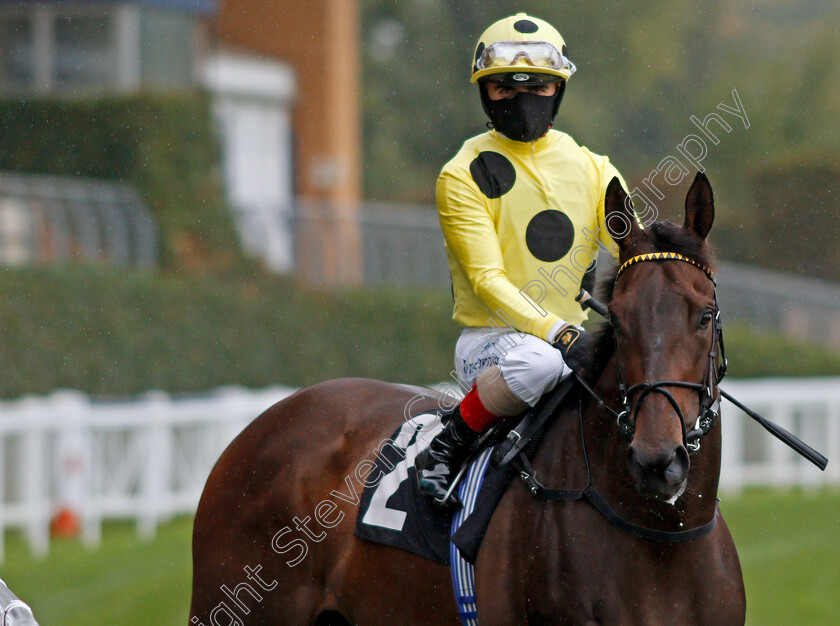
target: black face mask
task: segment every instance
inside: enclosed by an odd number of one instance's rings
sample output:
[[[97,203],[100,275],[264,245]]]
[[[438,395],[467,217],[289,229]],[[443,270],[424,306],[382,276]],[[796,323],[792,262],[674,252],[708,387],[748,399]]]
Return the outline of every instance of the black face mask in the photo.
[[[520,92],[515,97],[498,100],[491,100],[485,93],[482,94],[483,103],[495,129],[510,139],[522,142],[530,142],[536,140],[547,132],[552,123],[556,110],[555,106],[556,96],[543,96],[528,92]]]

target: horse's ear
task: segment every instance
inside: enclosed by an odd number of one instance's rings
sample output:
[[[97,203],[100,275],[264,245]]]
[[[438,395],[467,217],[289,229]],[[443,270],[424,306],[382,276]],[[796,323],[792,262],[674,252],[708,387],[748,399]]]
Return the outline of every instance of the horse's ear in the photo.
[[[620,250],[626,253],[639,242],[639,238],[643,235],[633,208],[632,200],[628,195],[617,177],[613,177],[607,188],[605,196],[605,223],[609,234],[618,245]]]
[[[712,227],[714,216],[714,202],[712,189],[708,179],[703,172],[698,172],[692,185],[686,197],[684,228],[692,231],[700,237],[705,239]]]

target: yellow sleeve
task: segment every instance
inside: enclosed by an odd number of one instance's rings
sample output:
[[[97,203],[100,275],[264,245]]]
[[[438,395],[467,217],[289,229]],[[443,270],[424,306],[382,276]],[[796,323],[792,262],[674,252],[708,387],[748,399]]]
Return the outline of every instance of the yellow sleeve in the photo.
[[[438,213],[446,245],[464,272],[474,292],[493,315],[494,320],[498,323],[507,324],[494,313],[501,310],[518,329],[547,340],[549,332],[560,319],[557,315],[544,310],[510,281],[504,266],[502,252],[488,200],[483,196],[475,185],[458,177],[456,172],[445,170],[438,179],[436,189]]]

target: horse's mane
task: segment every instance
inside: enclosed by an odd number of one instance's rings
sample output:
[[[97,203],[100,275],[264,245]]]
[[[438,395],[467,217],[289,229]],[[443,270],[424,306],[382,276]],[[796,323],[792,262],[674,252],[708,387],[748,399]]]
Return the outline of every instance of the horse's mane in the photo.
[[[714,257],[706,241],[681,226],[668,221],[655,222],[644,230],[650,249],[643,252],[674,252],[692,259],[712,270],[714,269]],[[596,346],[586,367],[589,380],[594,382],[601,373],[614,352],[615,346],[613,327],[604,320],[596,331]],[[609,278],[599,285],[597,299],[606,305],[611,302],[618,266],[609,274]]]
[[[712,270],[714,269],[714,258],[705,239],[699,237],[681,226],[668,221],[654,223],[644,230],[652,248],[649,252],[674,252],[692,259]]]

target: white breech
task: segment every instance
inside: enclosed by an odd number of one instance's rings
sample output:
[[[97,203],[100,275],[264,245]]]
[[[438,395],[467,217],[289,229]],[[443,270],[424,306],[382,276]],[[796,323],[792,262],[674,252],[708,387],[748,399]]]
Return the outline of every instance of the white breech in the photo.
[[[565,363],[559,351],[547,342],[535,336],[507,329],[467,327],[462,332],[455,346],[455,372],[465,393],[470,389],[480,373],[497,364],[503,380],[514,395],[529,406],[535,405],[542,395],[554,387],[559,379],[572,372]],[[480,388],[479,395],[484,396]]]

